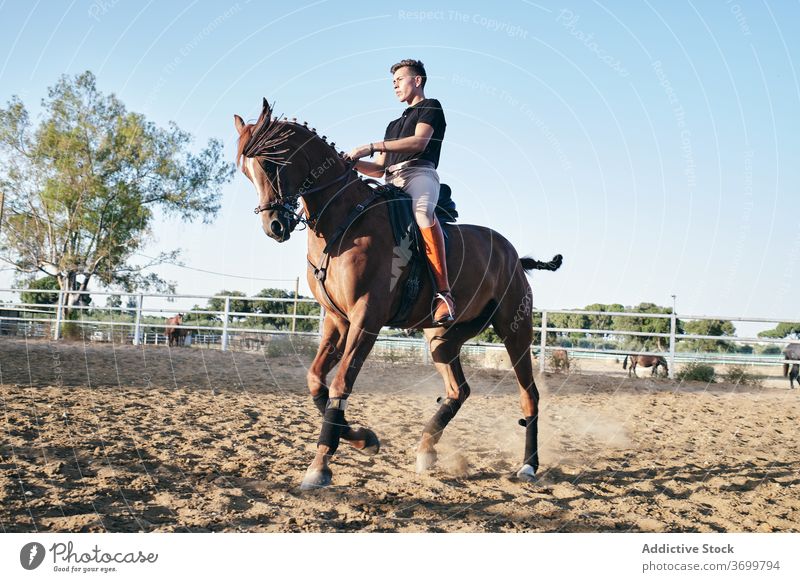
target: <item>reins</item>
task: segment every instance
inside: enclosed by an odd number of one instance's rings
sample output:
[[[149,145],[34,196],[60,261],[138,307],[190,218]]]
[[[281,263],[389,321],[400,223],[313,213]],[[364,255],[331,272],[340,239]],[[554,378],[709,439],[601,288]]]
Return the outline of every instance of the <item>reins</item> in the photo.
[[[288,217],[292,230],[298,223],[306,226],[312,225],[312,229],[316,232],[315,224],[331,203],[351,184],[360,178],[356,175],[353,180],[346,182],[325,204],[321,210],[305,218],[297,210],[299,198],[325,190],[344,180],[348,177],[355,166],[355,162],[349,161],[346,165],[343,173],[329,182],[301,192],[289,195],[283,195],[282,181],[279,168],[275,171],[278,194],[277,200],[254,208],[254,213],[259,214],[265,211],[276,211]]]

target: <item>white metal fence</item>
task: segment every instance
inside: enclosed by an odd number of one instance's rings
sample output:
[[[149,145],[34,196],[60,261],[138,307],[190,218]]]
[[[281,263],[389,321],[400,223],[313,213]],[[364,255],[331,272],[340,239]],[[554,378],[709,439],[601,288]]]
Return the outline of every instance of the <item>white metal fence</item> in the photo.
[[[84,294],[96,298],[115,296],[128,299],[128,305],[114,307],[79,304],[68,307],[75,314],[71,320],[65,320],[67,292],[32,289],[0,289],[0,335],[21,335],[59,339],[66,325],[80,325],[82,337],[97,341],[108,341],[116,338],[137,345],[144,343],[166,343],[166,318],[180,312],[185,315],[181,329],[191,333],[191,343],[229,349],[232,339],[257,344],[259,336],[281,334],[318,336],[325,311],[313,298],[256,297],[152,294],[92,291]],[[780,354],[733,353],[686,353],[677,351],[679,341],[708,340],[761,346],[784,346],[792,340],[755,337],[704,335],[678,333],[678,314],[573,310],[534,310],[534,314],[541,314],[541,325],[534,327],[540,338],[532,347],[532,353],[539,358],[540,369],[547,369],[547,355],[557,349],[564,350],[574,358],[587,359],[617,357],[627,355],[653,355],[667,358],[670,377],[674,377],[675,363],[697,361],[712,363],[773,366],[788,361]],[[669,319],[669,332],[648,332],[611,329],[552,327],[551,317],[556,314],[661,319]],[[565,334],[578,334],[588,342],[595,335],[605,339],[607,344],[624,344],[627,338],[661,339],[668,347],[666,351],[631,350],[624,347],[599,349],[588,345],[571,346]],[[384,349],[394,350],[419,351],[426,363],[429,356],[423,339],[399,336],[386,329],[381,337]],[[233,310],[231,305],[252,302],[291,303],[291,311],[284,313],[269,313]],[[800,323],[800,321],[701,315],[680,316],[680,321],[707,320],[776,324],[782,322]],[[52,303],[26,303],[21,300],[22,292],[55,296]],[[477,353],[503,348],[497,344],[472,342],[466,346],[467,352]],[[187,307],[188,301],[221,301],[224,309],[214,310],[194,306]],[[315,314],[299,314],[299,304],[316,305]],[[313,323],[311,330],[298,331],[299,322]],[[270,322],[281,320],[283,327]]]

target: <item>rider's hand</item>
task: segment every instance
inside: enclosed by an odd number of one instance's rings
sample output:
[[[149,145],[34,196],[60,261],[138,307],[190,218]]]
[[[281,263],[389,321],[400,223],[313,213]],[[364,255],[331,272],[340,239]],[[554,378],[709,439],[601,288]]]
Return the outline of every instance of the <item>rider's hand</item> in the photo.
[[[346,157],[354,161],[356,161],[361,158],[366,157],[371,155],[371,149],[369,145],[364,146],[359,146],[353,149],[345,155]]]

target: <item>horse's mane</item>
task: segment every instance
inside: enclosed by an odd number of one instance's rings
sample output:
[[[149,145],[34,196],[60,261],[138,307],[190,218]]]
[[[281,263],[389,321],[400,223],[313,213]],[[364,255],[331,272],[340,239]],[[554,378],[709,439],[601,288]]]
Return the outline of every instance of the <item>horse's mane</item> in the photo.
[[[285,144],[294,132],[292,128],[287,127],[276,118],[266,115],[259,123],[246,125],[240,137],[237,155],[237,164],[241,164],[242,158],[259,156],[276,165],[283,165],[287,164],[286,154],[290,152],[289,148],[277,149]]]
[[[302,129],[312,134],[314,138],[321,139],[324,144],[332,148],[338,156],[342,157],[344,152],[336,152],[335,143],[328,143],[325,136],[318,136],[314,128],[309,129],[307,123],[299,124],[294,118],[289,122],[286,118],[274,117],[268,113],[253,124],[246,124],[239,138],[236,162],[239,167],[244,157],[261,157],[272,164],[283,166],[290,163],[286,156],[292,151],[287,147],[281,148],[297,130]]]

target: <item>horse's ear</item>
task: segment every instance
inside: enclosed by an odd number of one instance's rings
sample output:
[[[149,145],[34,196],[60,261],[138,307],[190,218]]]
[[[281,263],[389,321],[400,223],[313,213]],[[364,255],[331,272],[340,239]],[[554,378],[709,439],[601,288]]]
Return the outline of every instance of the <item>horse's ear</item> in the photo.
[[[240,135],[243,131],[246,124],[245,123],[243,119],[238,115],[234,115],[234,124],[237,131]]]
[[[272,113],[269,103],[266,98],[263,98],[262,105],[262,111],[257,121],[256,125],[258,125],[265,120],[269,121]]]

